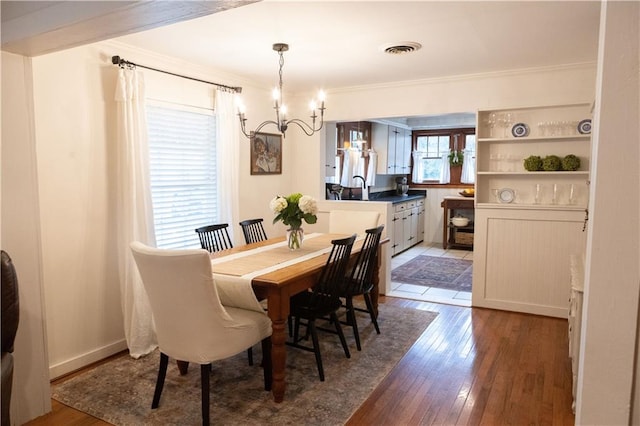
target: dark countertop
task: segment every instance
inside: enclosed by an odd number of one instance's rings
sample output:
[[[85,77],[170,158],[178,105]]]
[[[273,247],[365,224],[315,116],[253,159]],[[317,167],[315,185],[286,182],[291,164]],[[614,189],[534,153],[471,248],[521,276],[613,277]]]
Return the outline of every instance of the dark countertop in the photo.
[[[426,190],[409,190],[408,194],[404,195],[398,195],[393,191],[386,191],[374,193],[369,194],[369,201],[392,202],[390,203],[396,204],[398,203],[426,198]]]

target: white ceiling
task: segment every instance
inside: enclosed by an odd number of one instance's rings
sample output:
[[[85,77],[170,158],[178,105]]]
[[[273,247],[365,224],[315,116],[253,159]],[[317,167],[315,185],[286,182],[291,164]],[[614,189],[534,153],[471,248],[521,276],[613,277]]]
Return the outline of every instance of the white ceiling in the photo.
[[[285,54],[284,89],[290,91],[314,91],[319,88],[332,89],[355,86],[542,67],[558,66],[596,61],[600,5],[598,1],[469,1],[353,1],[305,0],[291,1],[266,0],[213,14],[121,37],[116,40],[175,58],[220,69],[263,85],[274,86],[277,82],[278,56],[272,49],[272,43],[283,42],[290,44],[290,50]],[[382,52],[382,46],[405,42],[419,42],[423,48],[410,54],[392,55]]]

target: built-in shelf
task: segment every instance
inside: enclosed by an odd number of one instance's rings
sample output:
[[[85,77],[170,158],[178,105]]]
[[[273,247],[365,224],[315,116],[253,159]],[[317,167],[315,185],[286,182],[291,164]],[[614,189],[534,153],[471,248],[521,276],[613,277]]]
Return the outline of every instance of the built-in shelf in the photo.
[[[568,318],[567,299],[570,292],[569,259],[571,255],[583,256],[587,236],[585,231],[588,215],[589,186],[591,163],[591,148],[588,121],[591,117],[591,103],[483,110],[478,112],[477,125],[474,243],[478,249],[474,254],[472,297],[474,306]],[[572,153],[581,160],[577,171],[527,171],[524,166],[525,160],[531,156],[545,157],[556,156],[562,159]],[[513,138],[511,130],[516,123],[526,125],[525,136]],[[513,202],[500,203],[497,197],[506,193]]]
[[[514,176],[526,176],[532,177],[541,176],[555,176],[572,175],[576,176],[581,175],[588,176],[590,172],[586,171],[533,171],[535,172],[527,171],[517,171],[513,172],[507,171],[478,171],[477,174],[479,175]]]
[[[573,135],[566,135],[544,136],[521,137],[491,138],[479,138],[477,141],[480,143],[490,142],[493,143],[500,142],[511,143],[516,142],[520,143],[533,142],[554,142],[566,140],[571,141],[581,141],[590,142],[590,135],[586,134],[575,134]]]
[[[493,209],[497,208],[501,209],[540,210],[549,210],[572,211],[584,211],[585,207],[573,205],[568,205],[560,204],[556,205],[550,204],[538,204],[516,203],[477,203],[475,207],[477,209]]]

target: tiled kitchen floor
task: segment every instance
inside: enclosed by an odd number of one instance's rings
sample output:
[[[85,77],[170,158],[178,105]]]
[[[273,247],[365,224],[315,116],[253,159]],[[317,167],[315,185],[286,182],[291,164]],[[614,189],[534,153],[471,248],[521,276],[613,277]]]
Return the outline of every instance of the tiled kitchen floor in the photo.
[[[471,293],[407,284],[391,281],[391,290],[386,296],[405,298],[424,301],[470,307],[471,305]],[[436,244],[423,243],[413,247],[391,259],[391,268],[393,269],[401,265],[419,255],[453,257],[462,259],[473,260],[473,251],[450,249],[444,250],[441,245]]]

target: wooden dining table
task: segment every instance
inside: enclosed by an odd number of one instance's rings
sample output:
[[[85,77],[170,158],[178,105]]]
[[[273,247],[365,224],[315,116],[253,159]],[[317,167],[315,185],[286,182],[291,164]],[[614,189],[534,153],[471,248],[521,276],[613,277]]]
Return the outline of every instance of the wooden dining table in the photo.
[[[286,386],[286,348],[285,344],[287,336],[286,325],[289,314],[289,300],[291,296],[311,288],[315,284],[328,257],[326,250],[323,254],[321,247],[330,248],[332,240],[347,237],[341,234],[314,234],[315,238],[305,239],[302,249],[285,254],[280,251],[285,258],[291,259],[297,256],[305,256],[304,260],[277,269],[277,265],[284,262],[281,256],[275,255],[275,250],[255,250],[263,247],[276,244],[284,241],[284,237],[273,238],[260,242],[246,245],[218,252],[211,253],[211,258],[218,260],[212,266],[214,274],[223,272],[231,266],[243,269],[243,264],[261,262],[261,266],[270,265],[275,270],[253,277],[251,283],[254,292],[258,299],[267,301],[267,313],[272,322],[272,391],[275,402],[283,402]],[[244,256],[244,261],[234,266],[230,262],[221,263],[219,258],[252,250],[256,252],[252,257]],[[371,294],[372,301],[376,316],[378,307],[380,254],[374,275],[374,289]],[[353,262],[362,248],[364,239],[359,239],[353,246],[351,257]],[[388,239],[382,239],[381,244],[388,242]],[[311,255],[318,252],[317,256]]]

